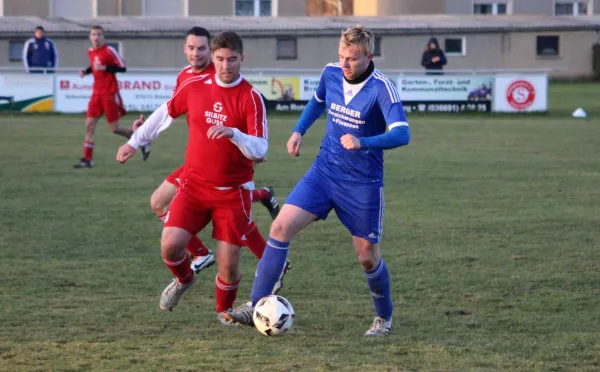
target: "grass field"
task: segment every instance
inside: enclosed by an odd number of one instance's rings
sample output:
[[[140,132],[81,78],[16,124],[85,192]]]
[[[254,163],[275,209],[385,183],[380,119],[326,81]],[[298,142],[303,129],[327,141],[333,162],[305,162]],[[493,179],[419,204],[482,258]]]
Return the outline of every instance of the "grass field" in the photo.
[[[159,256],[160,223],[147,207],[150,194],[168,173],[181,163],[185,145],[186,125],[176,125],[155,143],[148,163],[137,157],[124,166],[113,160],[121,141],[102,124],[98,131],[94,170],[72,170],[81,150],[83,129],[81,116],[0,116],[0,371],[256,371],[329,370],[414,371],[596,371],[600,369],[600,135],[599,85],[557,85],[552,88],[550,116],[416,116],[411,119],[412,142],[408,147],[386,153],[386,215],[382,250],[391,273],[396,308],[392,333],[381,341],[361,337],[373,319],[372,303],[348,235],[332,214],[329,219],[311,226],[292,242],[290,256],[293,266],[282,294],[293,302],[297,315],[294,329],[284,337],[270,339],[249,328],[233,329],[219,325],[214,314],[214,267],[205,271],[171,314],[158,310],[159,295],[171,279]],[[257,185],[274,185],[282,201],[311,164],[323,133],[322,121],[308,133],[301,158],[288,158],[284,145],[296,118],[285,116],[271,118],[269,161],[257,169]],[[243,284],[239,292],[239,301],[248,298],[256,260],[247,250],[243,255]],[[258,204],[253,212],[264,235],[269,231],[269,214]],[[570,112],[581,104],[594,115],[586,121],[569,118]]]

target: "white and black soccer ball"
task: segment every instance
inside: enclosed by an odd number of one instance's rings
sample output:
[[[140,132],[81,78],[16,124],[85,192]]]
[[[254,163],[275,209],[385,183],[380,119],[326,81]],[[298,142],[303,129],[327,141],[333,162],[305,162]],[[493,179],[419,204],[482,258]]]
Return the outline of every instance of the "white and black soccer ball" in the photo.
[[[282,334],[289,330],[293,325],[295,313],[293,308],[290,302],[282,296],[274,295],[269,295],[258,301],[255,307],[253,317],[254,324],[256,329],[263,334],[269,336],[277,336]]]

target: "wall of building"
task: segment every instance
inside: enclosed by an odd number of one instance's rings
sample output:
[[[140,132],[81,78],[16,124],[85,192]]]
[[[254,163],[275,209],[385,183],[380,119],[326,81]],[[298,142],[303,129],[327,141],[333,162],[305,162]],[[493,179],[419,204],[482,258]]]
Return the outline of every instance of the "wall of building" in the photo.
[[[234,16],[234,2],[229,0],[190,0],[189,5],[189,14],[192,16],[208,16],[212,15],[221,16]]]
[[[27,16],[36,16],[45,17],[49,16],[50,12],[49,7],[49,2],[41,0],[4,0],[4,15]]]
[[[445,12],[445,0],[426,0],[428,1],[418,0],[388,1],[381,8],[384,14],[390,15],[393,14],[401,15],[414,14],[437,14]]]
[[[513,2],[513,14],[533,14],[550,15],[554,15],[554,0],[519,0]]]
[[[466,56],[448,56],[448,63],[445,69],[530,69],[543,68],[554,69],[553,76],[582,76],[591,74],[591,47],[597,40],[597,34],[593,31],[575,31],[558,33],[496,33],[457,35],[436,35],[443,46],[445,37],[459,37],[464,36],[466,44]],[[337,44],[340,40],[334,36],[322,37],[298,37],[298,58],[294,60],[276,60],[276,39],[272,37],[245,37],[245,68],[266,69],[270,68],[293,69],[314,69],[316,73],[321,70],[325,64],[337,60]],[[169,68],[178,69],[186,64],[183,52],[183,40],[171,38],[156,38],[150,39],[126,38],[120,41],[121,51],[128,66],[132,68]],[[420,63],[422,53],[430,35],[420,35],[382,36],[382,56],[374,59],[377,67],[383,70],[398,69],[422,70]],[[81,68],[88,66],[87,53],[89,42],[85,37],[76,39],[54,39],[61,54],[61,67]],[[560,55],[556,57],[536,57],[536,35],[560,35]],[[20,62],[8,62],[8,40],[0,40],[0,66],[23,66]],[[116,41],[108,38],[107,42]]]
[[[294,0],[278,0],[278,16],[307,16],[307,6],[306,2],[302,1]]]

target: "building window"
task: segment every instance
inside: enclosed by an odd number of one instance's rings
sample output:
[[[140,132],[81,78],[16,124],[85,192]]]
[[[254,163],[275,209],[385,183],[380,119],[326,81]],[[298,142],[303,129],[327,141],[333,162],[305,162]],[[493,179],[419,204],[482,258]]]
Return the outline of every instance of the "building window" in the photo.
[[[272,0],[235,0],[235,16],[272,16],[273,11],[272,6]]]
[[[473,5],[473,14],[492,15],[498,15],[507,14],[507,3],[485,3],[479,4],[477,3]]]
[[[446,38],[444,41],[444,50],[447,55],[462,56],[466,56],[466,38],[462,37],[457,37],[455,38]]]
[[[374,50],[373,54],[375,57],[379,57],[382,56],[381,47],[381,38],[379,37],[375,37],[374,44]]]
[[[554,13],[558,16],[569,16],[588,15],[589,7],[588,2],[574,1],[556,1],[555,4]]]
[[[23,55],[24,45],[25,41],[23,40],[17,41],[19,40],[10,40],[9,43],[9,52],[8,54],[10,63],[11,62],[21,62],[23,59]]]
[[[277,56],[275,57],[279,60],[293,60],[297,59],[297,38],[278,38],[276,41],[276,50]]]
[[[536,53],[538,57],[559,56],[559,36],[537,36],[536,41]]]

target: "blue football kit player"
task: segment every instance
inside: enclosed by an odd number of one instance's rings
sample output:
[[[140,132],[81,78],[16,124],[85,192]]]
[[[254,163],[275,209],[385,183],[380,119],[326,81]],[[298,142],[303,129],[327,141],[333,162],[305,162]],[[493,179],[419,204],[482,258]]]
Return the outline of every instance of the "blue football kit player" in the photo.
[[[374,304],[376,315],[375,319],[365,336],[386,336],[391,329],[393,308],[388,270],[381,256],[379,244],[383,230],[384,208],[383,179],[383,150],[407,145],[410,139],[409,126],[395,85],[384,75],[375,68],[373,63],[374,37],[372,32],[359,25],[348,29],[342,33],[339,50],[340,63],[328,64],[323,71],[315,94],[303,112],[287,145],[289,154],[297,157],[302,144],[302,137],[310,126],[327,110],[327,127],[318,156],[310,169],[295,187],[272,225],[266,249],[259,263],[251,295],[251,301],[224,315],[232,323],[253,325],[252,310],[260,299],[270,294],[285,263],[290,240],[301,230],[317,219],[325,219],[333,208],[342,224],[351,232],[359,261],[363,268]]]

